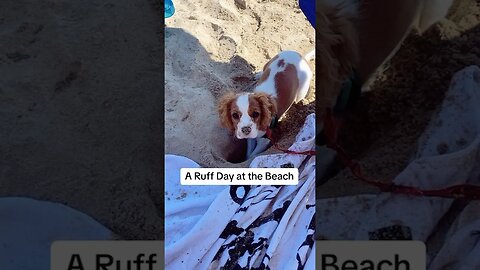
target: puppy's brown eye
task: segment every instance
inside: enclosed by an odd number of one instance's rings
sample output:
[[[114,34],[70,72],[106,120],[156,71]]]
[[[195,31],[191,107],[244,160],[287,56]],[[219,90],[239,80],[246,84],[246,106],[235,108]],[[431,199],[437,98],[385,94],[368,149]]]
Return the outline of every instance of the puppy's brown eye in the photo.
[[[234,119],[239,119],[239,115],[237,113],[233,113],[232,116]]]
[[[257,118],[259,115],[259,113],[257,112],[253,112],[252,116],[253,118]]]

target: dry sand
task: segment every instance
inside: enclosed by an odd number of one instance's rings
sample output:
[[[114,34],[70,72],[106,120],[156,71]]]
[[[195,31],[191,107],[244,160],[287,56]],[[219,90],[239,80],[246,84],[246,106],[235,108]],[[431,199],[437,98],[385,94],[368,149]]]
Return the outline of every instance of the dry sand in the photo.
[[[147,1],[117,0],[113,1],[95,0],[84,1],[48,0],[1,0],[0,8],[0,196],[23,196],[63,203],[89,215],[124,238],[155,239],[163,236],[163,204],[162,171],[163,143],[160,136],[163,128],[160,118],[162,112],[162,64],[160,26],[161,14],[154,4]]]
[[[62,203],[86,213],[123,238],[134,239],[157,239],[163,237],[163,193],[162,182],[163,142],[160,138],[164,127],[159,118],[164,112],[162,108],[162,87],[161,24],[160,1],[126,0],[107,1],[93,0],[79,2],[62,0],[5,0],[0,3],[0,126],[0,196],[22,196]],[[222,142],[228,146],[228,136],[219,132],[214,104],[217,97],[229,88],[242,89],[250,84],[252,72],[261,68],[266,61],[282,49],[294,49],[305,53],[313,48],[313,29],[293,2],[287,0],[272,2],[249,2],[246,9],[239,8],[231,1],[178,1],[176,15],[167,21],[168,28],[165,35],[168,48],[166,54],[166,150],[170,153],[183,154],[205,165],[220,166],[224,161],[216,161],[213,155]],[[314,108],[310,105],[301,110],[299,105],[291,111],[302,120]]]
[[[185,156],[207,167],[248,167],[248,162],[233,164],[226,161],[225,149],[235,151],[232,147],[239,144],[232,141],[226,130],[220,127],[216,106],[217,99],[229,90],[239,91],[252,89],[253,73],[262,69],[265,63],[282,50],[291,49],[304,54],[314,49],[314,30],[298,7],[296,1],[283,0],[275,1],[246,1],[246,7],[239,1],[221,0],[216,1],[206,0],[187,0],[175,2],[177,11],[174,16],[166,20],[165,103],[165,144],[166,153]],[[304,103],[294,106],[280,125],[282,133],[282,142],[293,141],[293,136],[301,126],[306,116],[314,110],[314,95],[310,95]],[[312,80],[311,90],[315,89]],[[312,70],[315,64],[311,62]]]

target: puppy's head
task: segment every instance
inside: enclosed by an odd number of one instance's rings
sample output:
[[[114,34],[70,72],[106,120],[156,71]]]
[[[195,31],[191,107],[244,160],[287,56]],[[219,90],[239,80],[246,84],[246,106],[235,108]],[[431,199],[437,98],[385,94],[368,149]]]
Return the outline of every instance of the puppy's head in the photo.
[[[226,128],[239,139],[254,138],[259,137],[259,131],[266,131],[270,124],[273,116],[277,113],[277,108],[275,99],[270,95],[263,93],[243,93],[237,95],[231,92],[223,96],[220,100],[218,106],[218,110],[222,126]]]

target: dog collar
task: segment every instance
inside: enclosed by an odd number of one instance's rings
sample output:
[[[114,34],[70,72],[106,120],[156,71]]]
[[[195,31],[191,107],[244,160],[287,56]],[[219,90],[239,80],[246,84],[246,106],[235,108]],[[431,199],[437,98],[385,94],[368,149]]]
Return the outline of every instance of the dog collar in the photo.
[[[357,70],[353,70],[351,76],[343,83],[340,94],[337,99],[336,104],[332,112],[337,115],[341,114],[354,104],[355,101],[360,97],[362,84],[360,79],[356,71]]]
[[[278,123],[278,119],[277,115],[274,115],[272,118],[271,122],[269,126],[270,130],[271,129],[276,127]]]
[[[277,115],[274,115],[274,118],[273,116],[270,124],[266,131],[266,133],[261,137],[264,138],[270,139],[272,135],[272,129],[273,129],[277,126],[278,122],[278,118]]]

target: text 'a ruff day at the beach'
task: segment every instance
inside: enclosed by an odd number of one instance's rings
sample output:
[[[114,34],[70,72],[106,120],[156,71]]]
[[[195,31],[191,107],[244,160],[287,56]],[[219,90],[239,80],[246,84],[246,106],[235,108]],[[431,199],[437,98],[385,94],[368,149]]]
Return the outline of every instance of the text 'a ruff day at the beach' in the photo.
[[[184,185],[294,185],[298,184],[298,169],[292,168],[229,168],[219,169],[201,168],[189,169],[185,168],[181,170],[181,184]]]

